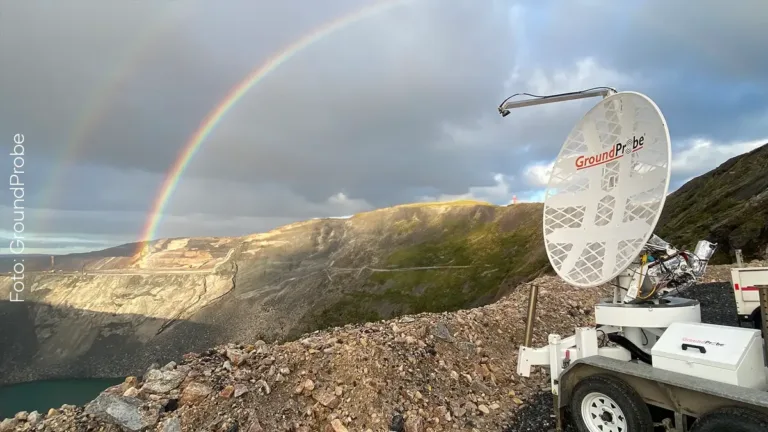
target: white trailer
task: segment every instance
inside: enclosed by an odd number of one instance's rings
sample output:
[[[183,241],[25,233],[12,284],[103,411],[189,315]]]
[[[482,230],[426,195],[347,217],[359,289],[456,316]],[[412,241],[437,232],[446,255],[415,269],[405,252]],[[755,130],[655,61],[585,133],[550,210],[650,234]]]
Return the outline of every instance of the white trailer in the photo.
[[[768,267],[742,267],[731,269],[732,284],[737,310],[737,317],[740,327],[745,325],[757,329],[761,329],[763,322],[760,309],[760,286],[768,286]]]
[[[693,284],[703,273],[717,245],[701,240],[693,252],[677,249],[653,234],[668,192],[671,158],[669,130],[659,108],[645,95],[606,88],[548,96],[535,96],[523,101],[504,100],[498,111],[505,117],[512,108],[598,96],[604,97],[572,130],[555,161],[545,195],[543,222],[544,241],[551,266],[574,289],[611,283],[614,287],[613,298],[602,299],[595,307],[595,327],[576,328],[574,336],[549,335],[546,347],[530,348],[538,288],[532,285],[525,344],[520,348],[516,373],[529,377],[532,366],[549,368],[558,431],[562,430],[562,414],[569,412],[579,432],[652,432],[658,429],[681,432],[768,432],[768,375],[766,345],[757,329],[702,324],[699,301],[670,296]],[[760,272],[738,271],[741,293],[746,286],[758,288],[761,314],[768,312],[768,289],[751,279]]]

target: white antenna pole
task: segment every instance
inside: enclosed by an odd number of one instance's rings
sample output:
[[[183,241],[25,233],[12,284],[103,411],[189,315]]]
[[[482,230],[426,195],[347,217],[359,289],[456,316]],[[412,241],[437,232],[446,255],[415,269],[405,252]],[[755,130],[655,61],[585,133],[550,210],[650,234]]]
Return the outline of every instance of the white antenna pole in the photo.
[[[736,249],[735,251],[736,263],[739,267],[743,266],[743,259],[742,250],[740,249]]]

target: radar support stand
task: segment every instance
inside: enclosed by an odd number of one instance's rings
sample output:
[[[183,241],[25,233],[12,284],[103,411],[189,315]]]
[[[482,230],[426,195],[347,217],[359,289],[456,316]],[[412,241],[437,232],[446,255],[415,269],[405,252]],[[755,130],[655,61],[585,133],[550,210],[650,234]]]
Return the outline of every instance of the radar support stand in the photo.
[[[533,325],[535,321],[537,303],[538,295],[538,286],[534,284],[531,284],[529,293],[528,308],[524,345],[530,347],[532,343],[533,329]]]

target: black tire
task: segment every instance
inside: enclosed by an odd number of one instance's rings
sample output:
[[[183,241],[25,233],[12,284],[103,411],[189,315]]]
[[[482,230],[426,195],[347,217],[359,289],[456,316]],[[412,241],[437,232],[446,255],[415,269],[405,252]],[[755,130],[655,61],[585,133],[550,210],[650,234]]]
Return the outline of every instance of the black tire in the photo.
[[[743,408],[737,407],[728,407],[715,410],[702,416],[696,420],[689,432],[763,432],[768,431],[768,417],[758,412]]]
[[[594,416],[585,420],[582,411],[582,404],[587,398],[601,400],[595,394],[602,394],[613,401],[603,399],[601,403],[609,410],[617,407],[623,415],[626,426],[623,432],[653,432],[653,421],[648,407],[635,390],[622,380],[612,376],[600,374],[588,377],[577,384],[574,389],[570,404],[571,416],[579,432],[592,432],[586,423],[594,424],[601,418],[605,421],[615,421],[612,414],[608,414],[605,418]],[[600,410],[593,402],[592,406]],[[588,399],[585,403],[589,403]]]

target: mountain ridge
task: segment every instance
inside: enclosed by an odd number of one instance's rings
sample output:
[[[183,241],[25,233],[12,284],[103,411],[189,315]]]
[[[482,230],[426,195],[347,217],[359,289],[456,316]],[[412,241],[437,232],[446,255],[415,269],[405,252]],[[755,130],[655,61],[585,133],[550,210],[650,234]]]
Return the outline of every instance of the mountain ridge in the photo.
[[[0,302],[0,324],[10,326],[22,319],[37,337],[12,341],[28,354],[22,358],[0,358],[1,379],[7,383],[55,377],[40,371],[55,369],[57,376],[118,376],[136,372],[130,365],[158,361],[229,340],[290,340],[308,331],[341,324],[389,318],[406,313],[437,312],[487,304],[509,293],[520,282],[532,279],[547,266],[546,254],[539,240],[542,225],[529,223],[541,212],[541,203],[502,207],[471,203],[398,206],[360,214],[348,219],[328,219],[299,222],[267,232],[236,238],[165,239],[153,242],[146,251],[132,256],[79,258],[68,263],[57,262],[57,271],[27,271],[24,318],[19,318],[15,303]],[[109,361],[109,350],[120,346],[131,347],[120,362]],[[12,288],[12,277],[0,276],[0,294],[6,299]]]
[[[733,249],[746,247],[745,254],[751,258],[766,257],[768,250],[760,250],[758,246],[768,246],[768,231],[753,223],[764,214],[768,214],[768,175],[762,175],[759,167],[768,164],[768,143],[746,153],[732,157],[712,170],[691,179],[668,195],[656,229],[661,235],[684,247],[692,248],[699,239],[706,238],[713,241],[720,241],[721,250],[717,257],[721,261],[725,252],[733,256]],[[142,244],[150,248],[159,243],[187,239],[234,239],[258,236],[264,232],[232,237],[184,237],[166,238],[143,242],[133,242],[94,251],[65,254],[25,254],[32,261],[27,267],[34,271],[51,270],[50,257],[54,256],[59,263],[54,268],[69,267],[74,270],[72,263],[83,261],[96,257],[127,257],[135,255]],[[465,199],[452,201],[407,203],[341,217],[321,217],[295,222],[274,229],[277,230],[319,221],[345,220],[390,209],[450,206],[474,206],[505,207],[478,200]],[[722,242],[729,237],[729,228],[755,235],[757,240],[751,244],[737,235],[732,242]],[[0,256],[0,271],[10,272],[9,262],[20,255],[4,254]],[[737,216],[747,206],[759,210],[748,220]],[[697,218],[691,223],[691,213],[701,213],[705,218]],[[713,211],[701,211],[713,203],[718,203]],[[716,187],[716,183],[725,180],[726,187]],[[725,210],[721,217],[711,214],[720,210]],[[708,223],[715,219],[715,224]]]
[[[88,254],[55,258],[55,270],[50,272],[50,258],[42,257],[37,270],[28,265],[24,295],[27,303],[23,311],[12,308],[17,304],[0,301],[0,325],[10,327],[22,319],[36,337],[1,342],[24,354],[0,356],[0,384],[54,377],[108,377],[137,373],[135,367],[234,340],[290,341],[308,332],[341,325],[377,321],[408,314],[447,312],[490,304],[514,292],[520,284],[551,271],[542,240],[542,203],[522,203],[505,206],[467,200],[455,202],[413,203],[356,214],[348,218],[327,218],[296,222],[266,232],[237,237],[164,238],[145,244],[128,244]],[[699,238],[719,242],[721,251],[714,261],[730,262],[733,249],[742,247],[746,260],[764,257],[768,238],[768,179],[760,173],[768,161],[768,145],[728,161],[669,195],[656,232],[677,247],[693,248]],[[0,295],[7,299],[14,281],[7,275],[0,277]],[[120,361],[110,360],[115,347],[127,347]],[[45,376],[40,370],[56,371]],[[719,210],[725,201],[728,211]]]

